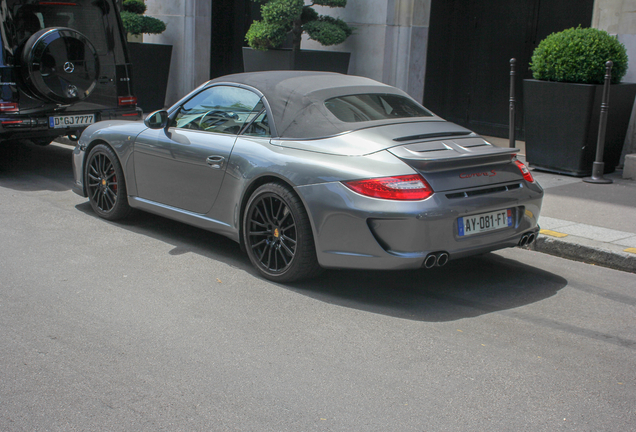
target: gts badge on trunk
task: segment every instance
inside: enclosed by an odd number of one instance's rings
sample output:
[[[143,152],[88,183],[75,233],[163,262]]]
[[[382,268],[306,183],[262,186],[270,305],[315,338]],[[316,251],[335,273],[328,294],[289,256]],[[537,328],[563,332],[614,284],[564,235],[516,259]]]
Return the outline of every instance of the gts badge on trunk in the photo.
[[[491,177],[497,175],[496,171],[494,169],[486,172],[470,173],[462,173],[458,176],[463,179],[467,179],[477,177]]]

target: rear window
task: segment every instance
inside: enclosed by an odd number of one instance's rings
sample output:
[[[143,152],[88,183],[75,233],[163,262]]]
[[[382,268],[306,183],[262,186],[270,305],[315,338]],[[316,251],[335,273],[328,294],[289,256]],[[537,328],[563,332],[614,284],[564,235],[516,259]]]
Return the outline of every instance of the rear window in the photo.
[[[342,122],[360,122],[403,118],[422,117],[430,117],[433,115],[420,105],[408,98],[403,96],[391,94],[359,94],[330,98],[325,101],[325,107]]]
[[[3,21],[7,38],[12,39],[10,45],[16,47],[25,41],[31,35],[41,29],[51,27],[69,27],[82,33],[91,41],[99,55],[105,55],[108,51],[108,45],[104,23],[104,15],[108,14],[110,6],[108,2],[101,0],[92,1],[82,0],[61,2],[57,1],[42,1],[36,2],[25,0],[8,0],[10,14]]]

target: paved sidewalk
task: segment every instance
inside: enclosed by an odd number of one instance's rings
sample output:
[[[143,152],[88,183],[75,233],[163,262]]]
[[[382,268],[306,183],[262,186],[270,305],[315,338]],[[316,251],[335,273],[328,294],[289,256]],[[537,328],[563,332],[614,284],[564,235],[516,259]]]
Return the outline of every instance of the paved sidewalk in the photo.
[[[541,231],[537,240],[530,248],[541,252],[598,265],[636,273],[636,181],[623,179],[621,170],[604,177],[614,180],[613,184],[591,184],[583,182],[581,178],[553,174],[532,169],[533,176],[544,189],[545,193],[542,211],[539,220]],[[486,137],[495,145],[508,147],[508,139]],[[519,159],[525,162],[525,143],[517,141],[517,146],[520,150]]]

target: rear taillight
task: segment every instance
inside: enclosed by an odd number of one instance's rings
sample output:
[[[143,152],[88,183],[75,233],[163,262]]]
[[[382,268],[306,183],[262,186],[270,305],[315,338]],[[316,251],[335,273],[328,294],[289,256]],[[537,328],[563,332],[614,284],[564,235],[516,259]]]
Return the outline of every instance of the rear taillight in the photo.
[[[534,179],[530,171],[527,166],[518,160],[515,160],[514,162],[522,173],[524,179],[529,182],[533,183]]]
[[[411,201],[418,200],[423,200],[429,197],[433,194],[433,189],[422,176],[417,175],[410,175],[369,179],[344,182],[342,183],[352,190],[362,195],[376,198],[392,200],[407,200]]]
[[[136,105],[137,103],[137,98],[133,96],[119,96],[118,99],[118,104],[119,106],[123,106]]]
[[[0,112],[15,112],[19,111],[18,105],[17,103],[9,102],[0,102]]]

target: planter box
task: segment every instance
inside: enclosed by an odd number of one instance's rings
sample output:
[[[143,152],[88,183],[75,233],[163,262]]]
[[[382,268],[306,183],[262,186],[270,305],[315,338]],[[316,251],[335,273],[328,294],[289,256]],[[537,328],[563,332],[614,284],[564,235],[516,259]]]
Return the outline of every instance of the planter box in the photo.
[[[138,104],[143,110],[146,113],[165,108],[164,107],[170,68],[172,45],[141,43],[134,43],[128,42],[128,49],[130,60],[132,64],[132,69],[133,91],[138,100]]]
[[[524,80],[524,114],[526,149],[526,159],[531,166],[543,170],[580,177],[591,175],[596,152],[603,85],[563,83],[533,80]],[[612,85],[610,91],[607,130],[604,151],[605,173],[613,172],[619,162],[636,92],[636,84],[626,83]]]
[[[243,47],[243,52],[244,72],[250,72],[276,70],[302,70],[334,72],[347,74],[349,65],[350,53],[333,51],[306,50],[302,50],[294,56],[291,48],[273,49],[265,51],[257,50],[247,47]]]

